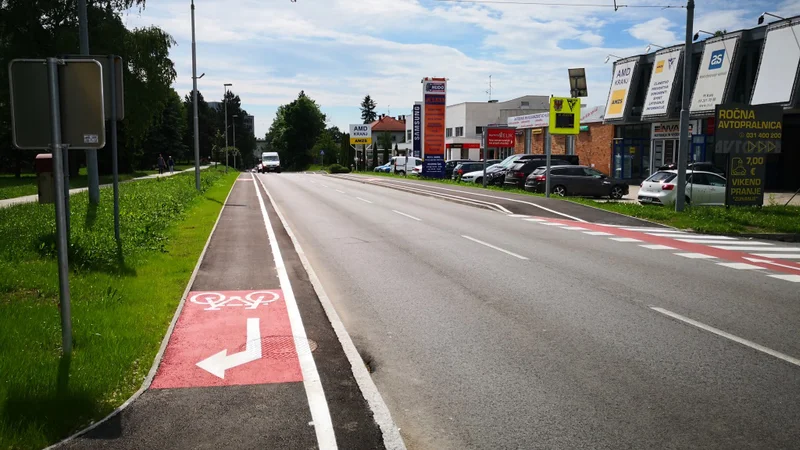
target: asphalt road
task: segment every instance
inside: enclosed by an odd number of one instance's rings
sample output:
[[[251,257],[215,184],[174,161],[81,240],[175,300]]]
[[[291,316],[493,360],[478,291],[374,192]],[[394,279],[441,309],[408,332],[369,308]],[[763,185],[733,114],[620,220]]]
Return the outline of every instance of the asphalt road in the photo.
[[[766,276],[765,270],[741,270],[599,235],[564,229],[436,198],[322,175],[270,174],[260,176],[298,238],[360,352],[374,370],[373,377],[410,449],[491,449],[798,448],[800,432],[800,371],[800,324],[800,284]],[[666,315],[667,311],[698,322],[699,326]]]

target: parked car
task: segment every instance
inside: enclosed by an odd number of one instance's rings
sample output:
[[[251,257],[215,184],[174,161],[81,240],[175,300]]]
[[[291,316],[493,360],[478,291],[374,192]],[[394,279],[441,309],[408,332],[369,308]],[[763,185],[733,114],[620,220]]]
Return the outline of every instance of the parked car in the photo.
[[[404,176],[406,172],[412,172],[415,166],[422,164],[422,159],[420,158],[411,157],[407,159],[405,156],[397,156],[391,158],[389,164],[389,168],[388,172],[396,173]]]
[[[726,179],[716,173],[701,171],[687,171],[685,198],[687,204],[698,205],[717,205],[721,206],[725,204],[725,197]],[[638,196],[639,202],[643,204],[652,204],[661,205],[674,204],[676,199],[677,177],[677,170],[657,171],[645,180],[641,185]]]
[[[530,159],[524,159],[516,162],[506,171],[503,187],[513,187],[521,189],[524,189],[527,177],[536,169],[540,167],[546,166],[546,158],[532,158]],[[571,165],[569,161],[562,159],[556,159],[551,157],[551,166]]]
[[[391,170],[391,166],[390,162],[385,164],[377,166],[374,168],[374,172],[385,173],[389,173]]]
[[[715,173],[724,177],[725,175],[725,170],[722,169],[715,166],[710,162],[696,162],[687,164],[687,170],[700,171]],[[669,170],[677,170],[677,166],[676,162],[671,164],[665,165],[658,167],[658,170],[664,171]]]
[[[478,170],[482,171],[484,166],[484,162],[480,161],[471,161],[469,162],[463,162],[456,166],[452,173],[451,179],[455,181],[459,181],[464,174],[471,172],[478,171]]]
[[[551,177],[550,182],[551,192],[560,196],[573,195],[580,196],[607,197],[618,200],[629,193],[629,187],[623,180],[612,178],[590,167],[584,166],[566,165],[568,166],[551,166],[549,176]],[[542,193],[546,191],[546,182],[548,174],[546,167],[538,167],[528,177],[525,184],[526,191]]]
[[[457,165],[463,162],[469,162],[473,160],[467,159],[454,159],[445,161],[445,178],[451,178],[454,170]]]
[[[522,154],[516,154],[508,157],[500,162],[504,169],[494,172],[490,177],[487,173],[487,184],[498,186],[504,186],[505,178],[507,173],[516,163],[533,159],[539,159],[546,160],[546,155]],[[576,155],[558,155],[558,158],[563,161],[566,160],[568,164],[579,165],[579,157]],[[524,183],[524,177],[521,181]]]
[[[410,175],[419,176],[421,175],[422,168],[422,164],[415,166]]]
[[[473,182],[477,184],[482,184],[483,180],[484,172],[482,167],[477,170],[472,172],[466,173],[461,177],[461,182]],[[487,167],[486,170],[487,180],[493,175],[498,172],[505,170],[500,163],[496,163]]]

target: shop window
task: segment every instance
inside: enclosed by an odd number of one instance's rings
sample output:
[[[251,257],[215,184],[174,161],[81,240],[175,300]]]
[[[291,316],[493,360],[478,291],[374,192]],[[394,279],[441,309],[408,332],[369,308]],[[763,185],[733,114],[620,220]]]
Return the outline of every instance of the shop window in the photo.
[[[453,135],[453,129],[451,128],[446,128],[446,137],[452,137]]]
[[[455,130],[455,136],[458,137],[464,136],[464,127],[456,127]]]

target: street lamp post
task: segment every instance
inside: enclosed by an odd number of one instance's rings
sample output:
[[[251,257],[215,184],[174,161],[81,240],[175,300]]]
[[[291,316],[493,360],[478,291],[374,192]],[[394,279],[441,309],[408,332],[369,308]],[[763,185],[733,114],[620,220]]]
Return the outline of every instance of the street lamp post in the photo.
[[[689,132],[689,107],[691,92],[690,88],[692,59],[693,25],[695,4],[693,0],[688,0],[686,8],[687,9],[685,37],[684,62],[683,67],[683,88],[680,117],[679,138],[679,151],[678,166],[677,187],[675,207],[675,211],[680,212],[684,210],[685,202],[686,178],[686,174],[688,163],[688,153],[690,148],[689,141],[690,137]]]
[[[193,118],[194,140],[195,177],[195,184],[198,191],[201,189],[200,182],[199,145],[199,126],[198,117],[197,80],[203,77],[204,73],[197,77],[196,56],[195,25],[195,8],[194,1],[192,0],[191,5],[192,46],[192,68],[193,90]]]
[[[231,116],[234,119],[232,123],[233,133],[233,145],[234,149],[236,149],[235,138],[235,119],[239,116],[235,114]],[[234,151],[234,156],[233,154],[234,160],[234,169],[236,169],[236,151]]]
[[[228,136],[227,113],[227,99],[228,87],[233,85],[231,83],[224,83],[224,95],[223,99],[224,107],[224,111],[225,141],[225,155],[226,161],[225,174],[228,170]]]

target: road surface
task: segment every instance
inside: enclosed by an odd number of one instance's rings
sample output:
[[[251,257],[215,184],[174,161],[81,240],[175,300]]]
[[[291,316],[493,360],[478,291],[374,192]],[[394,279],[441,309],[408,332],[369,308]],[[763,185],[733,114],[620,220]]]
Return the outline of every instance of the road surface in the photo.
[[[536,217],[507,214],[452,201],[324,175],[272,174],[259,176],[293,230],[361,354],[374,371],[372,375],[410,449],[521,448],[617,449],[670,448],[797,448],[800,431],[800,272],[798,245],[685,235],[662,229],[608,227],[569,220],[545,209]]]

